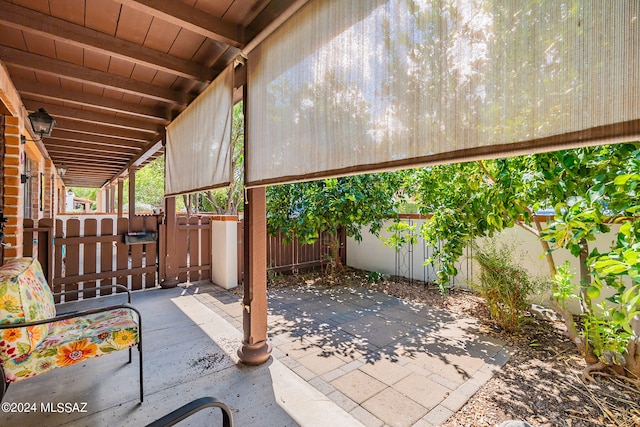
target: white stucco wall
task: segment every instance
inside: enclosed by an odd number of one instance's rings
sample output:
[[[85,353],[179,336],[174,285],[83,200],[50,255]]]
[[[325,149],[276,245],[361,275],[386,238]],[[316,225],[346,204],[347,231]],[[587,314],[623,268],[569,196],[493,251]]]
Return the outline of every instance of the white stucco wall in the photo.
[[[383,240],[365,231],[360,243],[351,238],[347,238],[347,265],[356,268],[393,275],[398,271],[398,275],[409,277],[407,268],[400,268],[396,271],[396,255],[394,249],[384,245]],[[524,268],[533,276],[548,278],[549,272],[540,243],[535,236],[519,227],[514,227],[496,235],[497,242],[503,241],[516,246],[514,256]],[[425,222],[419,218],[411,221],[416,225],[415,232],[418,240],[413,249],[413,279],[424,281],[434,280],[436,276],[432,266],[424,267],[426,249],[418,229]],[[455,286],[467,286],[468,281],[473,279],[473,273],[479,271],[478,267],[472,263],[467,263],[467,258],[463,257],[458,266],[459,275],[454,279]],[[595,242],[589,242],[590,251],[596,247],[602,252],[608,251],[615,239],[620,226],[612,223],[610,233],[598,235]],[[556,267],[568,260],[575,275],[573,282],[577,285],[579,281],[579,263],[577,258],[571,255],[569,251],[564,249],[559,249],[553,252]],[[532,302],[543,305],[547,303],[548,293],[532,296]],[[380,235],[385,238],[392,234],[385,229],[393,223],[389,220]],[[569,308],[574,311],[578,308],[575,302],[570,302]],[[482,245],[482,239],[477,242]],[[409,252],[404,249],[403,253]]]
[[[211,282],[223,288],[228,289],[235,288],[238,283],[237,263],[238,259],[237,252],[237,232],[238,226],[236,221],[224,220],[212,220],[212,233],[211,240],[212,244],[211,257]]]

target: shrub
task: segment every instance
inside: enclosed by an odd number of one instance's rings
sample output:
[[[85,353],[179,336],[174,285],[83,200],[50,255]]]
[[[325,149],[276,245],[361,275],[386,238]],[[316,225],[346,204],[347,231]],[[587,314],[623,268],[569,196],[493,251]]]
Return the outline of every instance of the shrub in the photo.
[[[472,286],[484,299],[490,313],[491,318],[495,320],[500,327],[511,332],[519,328],[524,318],[524,314],[529,305],[528,298],[539,286],[538,279],[531,278],[527,271],[514,260],[514,245],[503,245],[497,247],[495,241],[490,241],[482,247],[476,246],[474,250],[474,258],[480,266],[479,282],[473,282]]]

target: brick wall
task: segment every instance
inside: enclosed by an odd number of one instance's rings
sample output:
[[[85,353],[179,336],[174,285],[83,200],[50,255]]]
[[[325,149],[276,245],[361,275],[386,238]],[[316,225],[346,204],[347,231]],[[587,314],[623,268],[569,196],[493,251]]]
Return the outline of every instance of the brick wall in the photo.
[[[5,116],[5,153],[3,173],[4,179],[4,187],[3,208],[4,214],[8,221],[5,225],[4,252],[4,261],[14,258],[21,257],[23,253],[23,190],[20,178],[23,168],[21,159],[24,154],[23,148],[20,142],[19,117]]]
[[[45,186],[44,191],[45,193],[43,210],[41,218],[54,218],[54,212],[53,207],[55,191],[53,179],[54,172],[53,168],[53,164],[51,160],[46,159],[44,163]]]

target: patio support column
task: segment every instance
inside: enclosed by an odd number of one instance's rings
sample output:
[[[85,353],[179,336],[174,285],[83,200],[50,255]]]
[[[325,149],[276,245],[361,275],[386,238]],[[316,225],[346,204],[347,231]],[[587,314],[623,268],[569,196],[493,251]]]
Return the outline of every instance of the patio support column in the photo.
[[[254,365],[264,363],[269,359],[271,351],[271,345],[267,339],[267,293],[266,285],[267,281],[266,238],[266,192],[265,188],[248,189],[246,193],[245,212],[244,275],[243,326],[244,335],[242,347],[238,351],[238,355],[243,363]]]
[[[135,182],[136,166],[129,166],[129,200],[128,202],[129,206],[129,210],[128,215],[130,222],[135,216],[135,210],[136,212],[135,205]]]
[[[117,217],[122,219],[123,215],[123,193],[124,187],[123,182],[124,182],[123,178],[118,178],[117,183],[118,192],[117,201]]]

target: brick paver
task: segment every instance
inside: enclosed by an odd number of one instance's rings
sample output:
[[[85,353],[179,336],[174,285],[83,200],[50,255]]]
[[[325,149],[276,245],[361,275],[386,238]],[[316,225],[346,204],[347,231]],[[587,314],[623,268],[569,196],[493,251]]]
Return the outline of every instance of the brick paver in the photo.
[[[270,291],[269,329],[272,341],[278,351],[274,353],[303,378],[367,426],[437,426],[444,422],[508,361],[509,353],[501,341],[478,334],[478,322],[469,318],[457,318],[450,313],[423,305],[404,301],[380,293],[357,287],[337,287],[330,289],[301,286]]]

